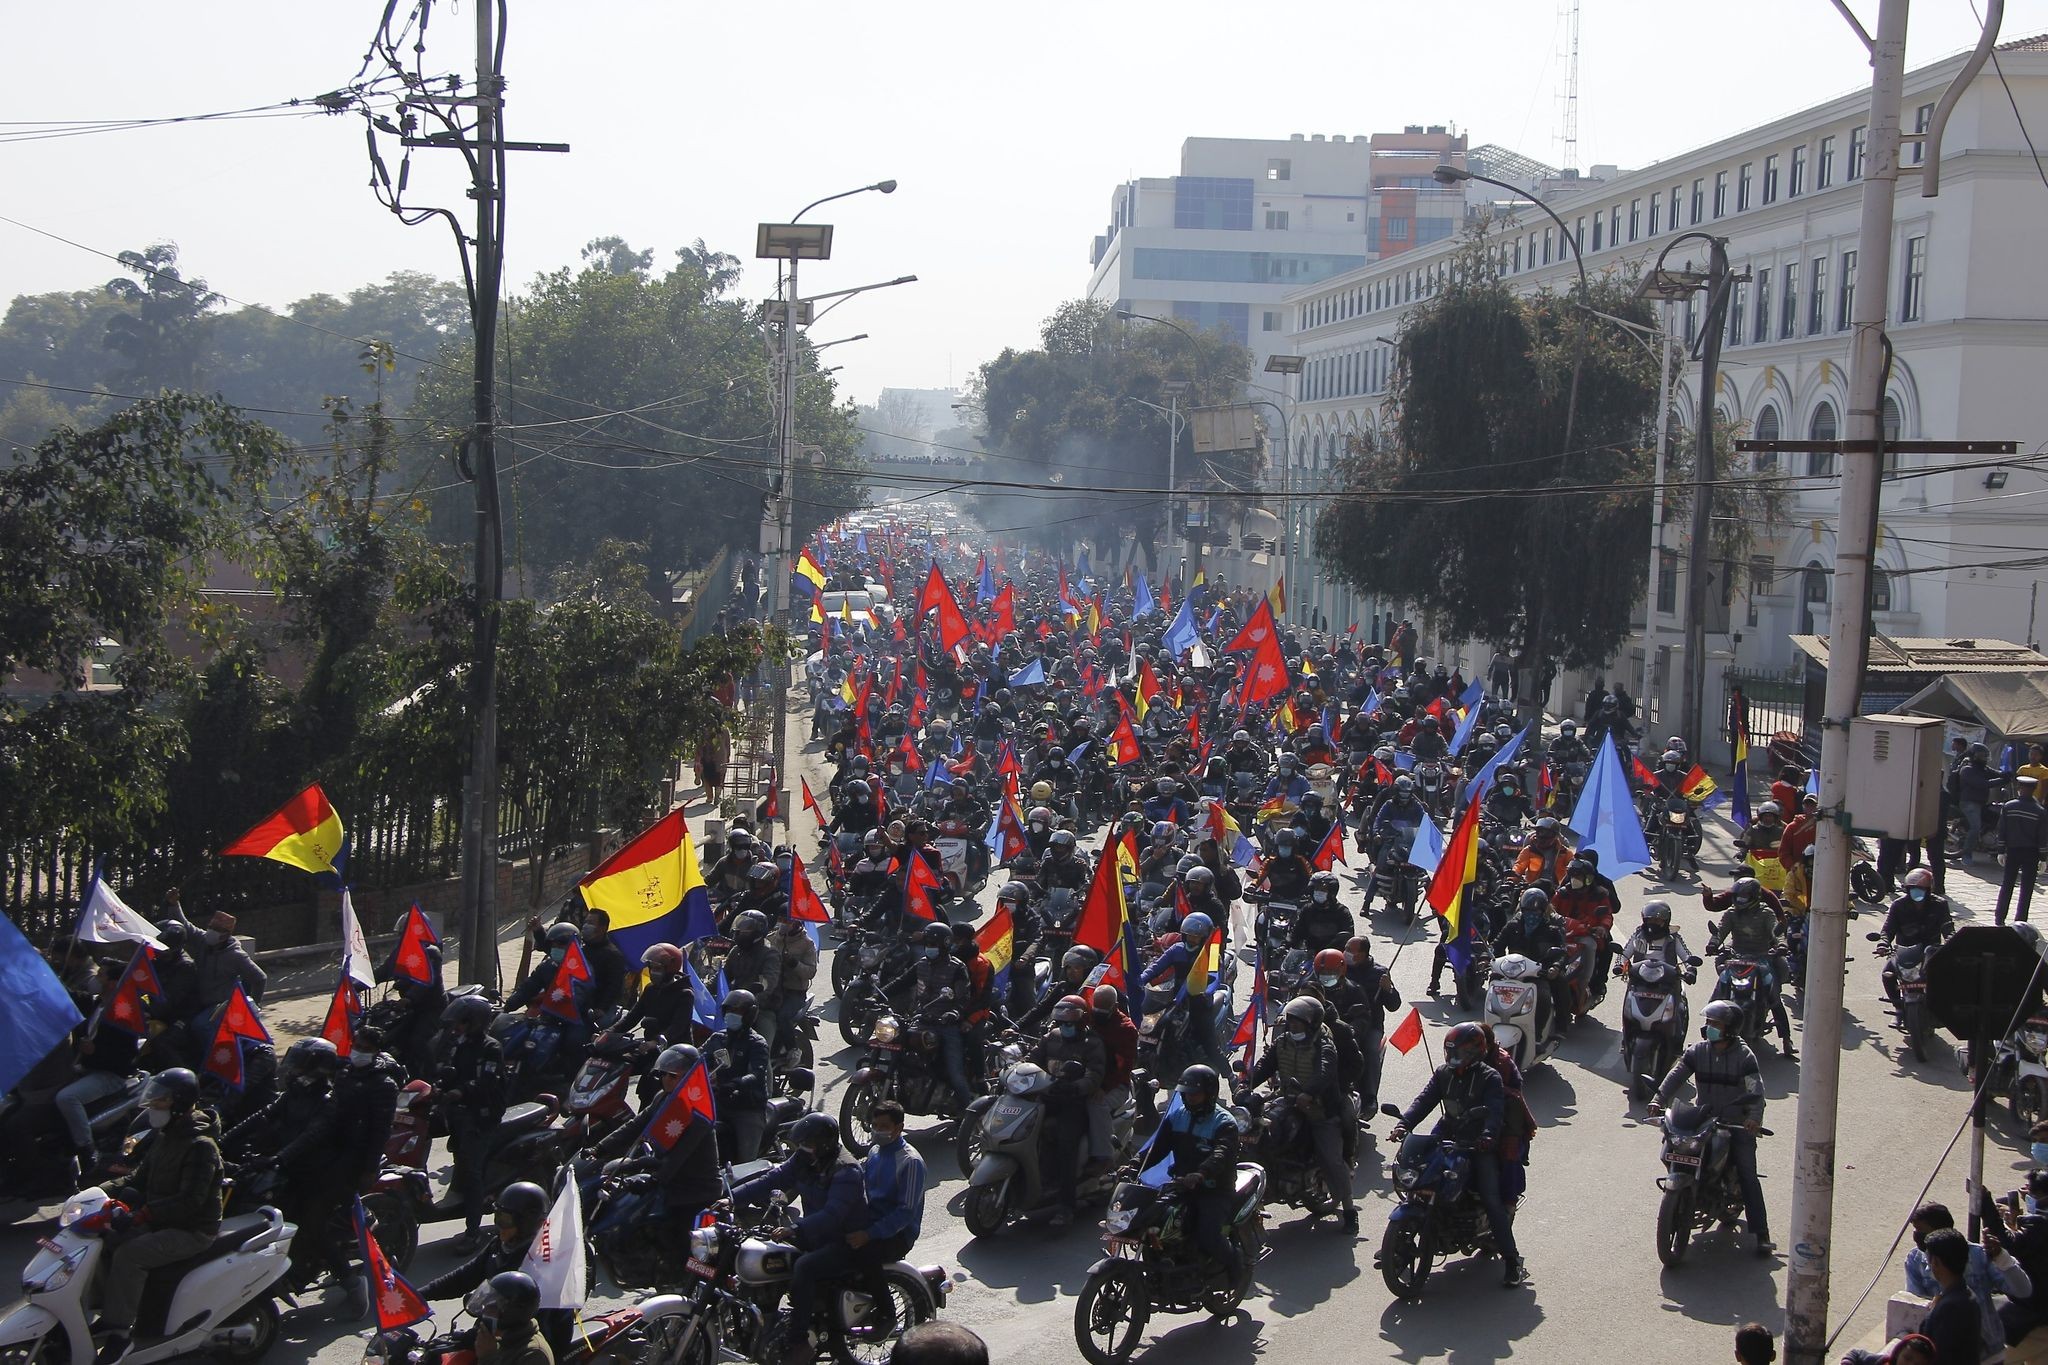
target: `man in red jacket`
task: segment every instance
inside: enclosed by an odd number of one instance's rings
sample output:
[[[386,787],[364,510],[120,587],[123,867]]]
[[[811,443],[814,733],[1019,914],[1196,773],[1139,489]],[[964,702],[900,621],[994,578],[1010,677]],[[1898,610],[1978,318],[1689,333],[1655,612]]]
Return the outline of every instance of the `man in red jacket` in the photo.
[[[1117,988],[1106,984],[1095,987],[1091,999],[1090,1023],[1103,1045],[1106,1059],[1102,1085],[1088,1107],[1091,1166],[1107,1167],[1111,1159],[1111,1117],[1118,1105],[1128,1101],[1138,1048],[1138,1030],[1123,1006]]]

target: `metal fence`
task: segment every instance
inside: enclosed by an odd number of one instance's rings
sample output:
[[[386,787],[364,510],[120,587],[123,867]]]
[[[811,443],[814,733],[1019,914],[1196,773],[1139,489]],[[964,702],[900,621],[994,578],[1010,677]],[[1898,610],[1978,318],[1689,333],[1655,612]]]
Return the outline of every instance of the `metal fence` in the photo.
[[[1775,744],[1781,754],[1795,746],[1810,760],[1817,756],[1818,738],[1809,736],[1805,718],[1805,680],[1797,669],[1778,672],[1730,667],[1723,674],[1728,706],[1723,729],[1731,745],[1738,721],[1744,726],[1754,755]]]

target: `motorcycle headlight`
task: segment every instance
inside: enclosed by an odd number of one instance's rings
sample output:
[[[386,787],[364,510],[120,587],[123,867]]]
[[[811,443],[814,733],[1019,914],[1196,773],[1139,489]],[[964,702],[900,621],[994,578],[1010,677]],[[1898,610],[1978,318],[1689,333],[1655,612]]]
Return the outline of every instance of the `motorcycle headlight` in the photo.
[[[898,1040],[901,1030],[900,1024],[893,1016],[883,1015],[878,1018],[872,1027],[869,1037],[870,1042],[881,1044],[892,1043]]]
[[[880,947],[871,945],[861,948],[859,956],[860,965],[864,968],[872,968],[877,966],[881,963],[883,954]]]
[[[1419,1178],[1419,1174],[1413,1167],[1396,1167],[1394,1174],[1394,1183],[1401,1188],[1409,1188],[1415,1186]]]
[[[1687,817],[1684,813],[1675,811],[1667,813],[1667,819],[1668,823],[1674,826],[1683,826],[1688,822]]]
[[[102,1211],[109,1201],[103,1190],[95,1187],[77,1193],[64,1205],[58,1221],[59,1229],[68,1229],[81,1220]]]
[[[719,1230],[714,1226],[694,1229],[689,1235],[689,1254],[691,1258],[708,1264],[716,1264],[720,1248]]]
[[[2037,1056],[2048,1052],[2048,1032],[2032,1030],[2022,1031],[2021,1041],[2026,1050]]]
[[[1670,1152],[1680,1154],[1697,1154],[1703,1151],[1704,1141],[1703,1137],[1669,1138],[1667,1145]]]
[[[1121,1234],[1128,1230],[1135,1217],[1135,1209],[1113,1204],[1105,1216],[1105,1229],[1112,1234]]]

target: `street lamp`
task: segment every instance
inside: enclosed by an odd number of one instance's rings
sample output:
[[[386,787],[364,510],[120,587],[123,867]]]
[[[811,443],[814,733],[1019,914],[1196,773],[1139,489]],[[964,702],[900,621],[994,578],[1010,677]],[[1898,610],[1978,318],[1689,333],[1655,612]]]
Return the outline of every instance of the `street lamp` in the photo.
[[[834,346],[860,341],[868,338],[869,334],[862,333],[824,343],[814,344],[812,350],[814,354]]]
[[[1180,395],[1190,388],[1189,381],[1167,381],[1164,387],[1170,396],[1169,423],[1169,458],[1166,502],[1169,542],[1176,533],[1177,453],[1179,429],[1178,402]],[[1143,320],[1170,327],[1177,332],[1193,346],[1196,342],[1196,336],[1177,320],[1127,309],[1116,309],[1115,316],[1126,321]]]
[[[1558,214],[1540,199],[1530,196],[1513,184],[1446,163],[1437,165],[1432,174],[1437,183],[1447,186],[1474,180],[1500,188],[1535,205],[1556,224],[1564,244],[1570,248],[1578,275],[1581,307],[1591,310],[1590,284],[1577,237]],[[1568,463],[1573,446],[1576,406],[1583,360],[1583,333],[1575,335],[1573,372],[1569,391],[1564,446],[1564,460]]]

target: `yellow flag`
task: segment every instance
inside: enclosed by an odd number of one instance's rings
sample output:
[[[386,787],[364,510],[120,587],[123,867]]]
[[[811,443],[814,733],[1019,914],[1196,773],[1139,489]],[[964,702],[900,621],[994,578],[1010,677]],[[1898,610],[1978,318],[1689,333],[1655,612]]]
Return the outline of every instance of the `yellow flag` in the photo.
[[[1284,579],[1275,582],[1268,595],[1268,600],[1271,605],[1276,618],[1285,615],[1287,609]]]
[[[812,554],[807,546],[800,554],[795,566],[795,572],[808,580],[821,590],[827,578]]]

